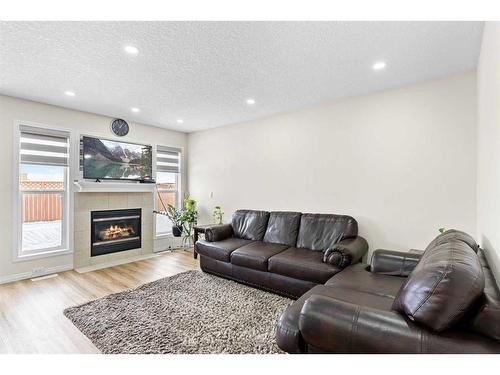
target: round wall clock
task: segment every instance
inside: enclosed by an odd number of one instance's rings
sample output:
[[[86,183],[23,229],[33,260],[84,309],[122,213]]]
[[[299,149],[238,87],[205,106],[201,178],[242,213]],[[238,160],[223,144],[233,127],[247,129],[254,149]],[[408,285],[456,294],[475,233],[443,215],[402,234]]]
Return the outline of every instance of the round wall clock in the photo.
[[[125,120],[121,119],[116,119],[112,121],[111,125],[111,129],[114,134],[118,136],[122,137],[128,134],[129,130],[129,126],[127,122]]]

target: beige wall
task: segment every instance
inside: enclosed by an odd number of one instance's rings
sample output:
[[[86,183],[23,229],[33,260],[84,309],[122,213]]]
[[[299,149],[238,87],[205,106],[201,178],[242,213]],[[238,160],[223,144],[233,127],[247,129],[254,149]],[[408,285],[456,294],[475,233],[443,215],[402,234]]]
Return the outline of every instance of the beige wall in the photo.
[[[212,206],[221,205],[227,221],[234,210],[239,208],[351,214],[359,221],[361,234],[367,238],[372,250],[379,247],[397,249],[422,248],[436,235],[439,227],[455,228],[474,233],[476,229],[476,89],[475,72],[460,75],[360,97],[356,97],[309,109],[250,122],[193,133],[188,135],[189,153],[188,167],[190,192],[199,202],[201,221],[210,222]]]
[[[487,22],[483,32],[483,39],[478,68],[478,169],[477,188],[478,214],[478,237],[481,244],[495,273],[497,282],[500,287],[500,22]]]
[[[13,171],[13,131],[15,121],[19,120],[39,123],[51,126],[69,129],[73,131],[88,134],[104,135],[111,138],[112,135],[109,130],[110,118],[102,116],[19,99],[0,95],[0,129],[2,130],[0,140],[0,174],[3,179],[0,185],[0,236],[0,281],[8,279],[14,275],[29,273],[35,268],[50,268],[73,264],[73,255],[66,255],[30,261],[12,262],[13,242],[13,224],[12,220],[13,204],[12,199],[13,183],[12,179]],[[157,143],[184,148],[186,154],[187,137],[185,133],[170,131],[146,125],[130,122],[131,128],[126,140],[153,144]],[[186,179],[182,184],[186,186]]]

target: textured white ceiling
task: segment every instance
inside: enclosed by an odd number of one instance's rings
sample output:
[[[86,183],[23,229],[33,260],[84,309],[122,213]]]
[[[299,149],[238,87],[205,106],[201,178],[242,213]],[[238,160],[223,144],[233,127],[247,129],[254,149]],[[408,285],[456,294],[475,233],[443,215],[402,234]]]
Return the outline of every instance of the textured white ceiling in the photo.
[[[483,24],[479,22],[0,22],[0,93],[32,100],[188,132],[262,117],[306,107],[338,98],[361,94],[474,69],[477,63]],[[370,68],[376,60],[387,60],[387,69],[376,73]],[[130,56],[123,51],[124,45],[135,45],[140,51],[137,56]],[[248,97],[256,98],[256,104],[250,108],[245,102]],[[66,90],[75,91],[75,98],[64,95]],[[130,107],[140,107],[140,113],[131,113]],[[177,118],[185,119],[183,125],[176,122]]]

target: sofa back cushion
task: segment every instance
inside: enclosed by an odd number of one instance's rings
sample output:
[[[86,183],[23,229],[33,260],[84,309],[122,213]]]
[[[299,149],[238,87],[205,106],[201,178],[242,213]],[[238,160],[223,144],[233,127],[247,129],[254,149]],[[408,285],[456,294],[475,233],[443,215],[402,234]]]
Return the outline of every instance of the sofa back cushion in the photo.
[[[234,237],[250,240],[262,241],[267,227],[269,216],[269,212],[265,211],[247,210],[237,210],[232,217],[232,225]]]
[[[297,239],[299,229],[301,214],[300,212],[271,212],[269,218],[268,225],[264,237],[264,242],[281,244],[289,246],[295,246]]]
[[[462,241],[450,241],[435,246],[426,250],[417,265],[399,291],[393,303],[393,309],[406,315],[412,320],[438,332],[445,330],[460,321],[483,293],[485,280],[483,271],[477,255],[471,247]]]
[[[479,245],[475,241],[470,235],[464,232],[454,229],[450,229],[440,234],[427,246],[426,250],[432,248],[436,247],[436,246],[447,242],[454,241],[462,241],[468,245],[477,253],[479,249]]]
[[[302,214],[296,248],[304,248],[316,251],[323,251],[346,238],[356,237],[358,233],[358,226],[356,220],[350,216],[330,214]]]
[[[500,342],[500,292],[493,274],[482,251],[479,251],[478,256],[481,263],[485,279],[485,285],[483,295],[477,302],[476,307],[470,316],[468,323],[469,328],[473,331],[481,334]]]

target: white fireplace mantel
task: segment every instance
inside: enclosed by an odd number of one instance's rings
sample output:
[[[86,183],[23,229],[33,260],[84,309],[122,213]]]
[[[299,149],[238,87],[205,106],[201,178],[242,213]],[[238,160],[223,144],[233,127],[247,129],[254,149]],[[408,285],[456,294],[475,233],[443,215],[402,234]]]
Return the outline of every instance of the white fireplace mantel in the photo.
[[[73,180],[74,187],[74,191],[79,193],[100,192],[146,192],[153,193],[155,188],[155,184],[150,183],[128,182],[105,181],[99,182],[84,180]]]

